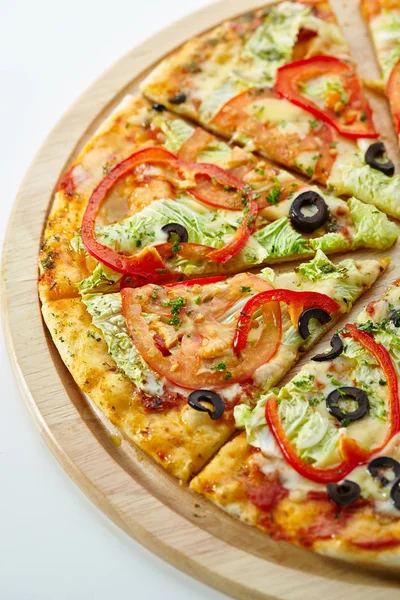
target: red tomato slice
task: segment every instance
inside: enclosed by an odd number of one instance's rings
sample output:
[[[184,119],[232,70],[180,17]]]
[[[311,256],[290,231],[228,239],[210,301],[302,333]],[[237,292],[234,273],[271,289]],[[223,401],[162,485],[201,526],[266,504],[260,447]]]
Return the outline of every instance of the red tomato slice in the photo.
[[[239,312],[240,306],[235,310],[235,305],[241,301],[248,288],[255,294],[272,288],[271,284],[254,275],[243,273],[230,278],[223,290],[216,284],[185,286],[162,286],[147,285],[138,290],[126,288],[121,291],[123,310],[131,337],[142,357],[153,370],[174,384],[187,389],[219,388],[248,380],[257,368],[271,359],[278,350],[281,339],[281,316],[279,303],[272,302],[262,308],[262,320],[254,330],[246,349],[239,358],[232,349],[232,341],[235,333],[236,319],[224,320],[232,311]],[[172,352],[166,357],[165,348]]]
[[[352,138],[375,138],[379,135],[375,130],[372,118],[372,112],[363,92],[361,84],[352,66],[332,56],[313,56],[313,57],[293,62],[283,66],[278,70],[275,88],[276,92],[296,105],[302,108],[331,125],[344,136]],[[308,81],[324,75],[331,75],[339,78],[347,96],[344,102],[339,91],[329,91],[326,97],[324,108],[319,107],[314,101],[302,93],[301,86]]]
[[[395,124],[396,130],[400,135],[400,61],[398,61],[393,68],[390,75],[387,86],[386,93],[389,99],[392,113]]]
[[[319,155],[315,166],[314,175],[324,184],[328,178],[335,159],[331,144],[334,140],[333,130],[325,123],[319,123],[316,128],[312,128],[310,123],[310,131],[304,138],[295,133],[285,134],[274,125],[265,124],[246,112],[247,107],[259,100],[267,98],[280,98],[270,89],[258,89],[254,88],[239,94],[227,102],[212,120],[212,124],[221,129],[228,135],[232,135],[236,130],[252,138],[258,148],[265,151],[269,157],[278,162],[298,169],[296,162],[297,156],[303,152],[312,151]]]
[[[188,138],[181,147],[178,153],[179,158],[184,161],[189,162],[196,162],[198,155],[215,137],[198,126],[194,131],[192,135]]]

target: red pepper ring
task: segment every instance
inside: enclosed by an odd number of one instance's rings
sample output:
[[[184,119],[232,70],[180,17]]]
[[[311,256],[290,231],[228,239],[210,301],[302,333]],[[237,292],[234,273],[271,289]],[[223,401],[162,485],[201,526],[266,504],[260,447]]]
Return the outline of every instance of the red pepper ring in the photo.
[[[353,66],[332,56],[322,55],[296,61],[278,68],[275,89],[278,94],[298,106],[304,109],[332,126],[344,136],[351,138],[375,138],[379,136],[374,127],[371,109],[367,100],[364,95],[362,87]],[[348,110],[347,116],[339,113],[333,108],[320,108],[314,101],[302,94],[300,86],[306,81],[326,74],[339,76],[345,90],[349,97],[346,106]]]
[[[239,353],[246,348],[248,336],[251,326],[252,318],[255,312],[265,304],[271,302],[285,302],[289,307],[292,319],[297,327],[298,315],[304,310],[311,308],[320,308],[331,314],[339,310],[340,306],[337,302],[324,294],[316,292],[298,291],[283,289],[275,289],[259,293],[248,300],[244,306],[239,317],[233,342],[233,347],[236,353]]]
[[[347,324],[343,333],[343,337],[351,337],[356,341],[366,350],[372,354],[382,369],[388,383],[390,415],[390,425],[387,436],[380,446],[369,450],[365,450],[359,446],[356,440],[345,435],[340,438],[339,447],[342,460],[338,465],[325,469],[317,468],[304,462],[298,455],[287,437],[283,426],[279,418],[277,397],[275,396],[269,399],[266,405],[265,412],[266,421],[280,448],[287,462],[301,475],[313,481],[320,483],[338,482],[345,478],[353,469],[360,465],[367,463],[373,455],[380,452],[387,444],[394,435],[400,431],[400,408],[397,373],[389,354],[382,344],[376,342],[371,334],[360,330],[353,324]]]

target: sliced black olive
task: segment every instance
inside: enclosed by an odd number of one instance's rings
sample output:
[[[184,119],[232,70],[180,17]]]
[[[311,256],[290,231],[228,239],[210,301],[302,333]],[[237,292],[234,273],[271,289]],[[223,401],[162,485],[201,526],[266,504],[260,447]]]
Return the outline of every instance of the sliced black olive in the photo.
[[[293,227],[302,232],[311,233],[323,225],[326,221],[328,217],[328,208],[323,197],[314,191],[309,190],[300,194],[292,203],[290,208],[289,215]],[[307,216],[303,214],[302,209],[307,206],[312,206],[316,206],[317,212],[311,216]]]
[[[330,315],[322,309],[318,308],[311,308],[302,312],[299,318],[298,323],[298,327],[300,335],[302,339],[306,339],[310,336],[309,325],[309,321],[314,318],[318,320],[322,326],[327,323],[331,320]]]
[[[360,497],[361,493],[360,486],[356,483],[349,480],[345,480],[341,483],[327,483],[327,491],[328,495],[336,504],[345,506],[350,504],[356,501]]]
[[[153,103],[152,108],[157,112],[162,112],[166,110],[166,108],[163,104],[159,103]]]
[[[332,350],[327,352],[316,355],[311,360],[318,362],[322,362],[327,360],[331,360],[335,358],[340,355],[343,351],[344,346],[342,340],[338,334],[334,334],[330,341],[330,343]]]
[[[369,410],[369,400],[366,392],[358,388],[352,387],[340,387],[329,394],[326,399],[326,404],[328,412],[333,416],[340,421],[344,420],[353,421],[357,421],[366,415]],[[358,405],[357,409],[351,412],[345,412],[339,407],[339,402],[346,397],[348,397],[356,401]]]
[[[186,94],[182,92],[168,99],[171,104],[173,104],[177,105],[185,102],[187,98]]]
[[[365,154],[365,160],[368,165],[372,168],[381,172],[389,177],[393,176],[395,171],[395,167],[392,161],[389,159],[384,163],[377,160],[377,158],[382,158],[385,153],[385,145],[381,142],[377,142],[370,145],[367,150]]]
[[[394,323],[395,327],[400,327],[400,311],[394,310],[391,314],[389,318],[391,322],[392,321]]]
[[[372,460],[369,464],[367,468],[372,477],[377,479],[380,481],[381,485],[385,487],[400,477],[400,463],[393,458],[384,456],[380,456]],[[386,469],[392,470],[395,476],[390,480],[387,479],[383,473]]]
[[[391,490],[390,494],[392,502],[397,509],[400,510],[400,478],[395,481],[395,482],[392,487]]]
[[[176,223],[169,223],[160,229],[168,234],[168,240],[171,241],[170,238],[171,238],[171,234],[175,234],[179,237],[179,242],[183,243],[188,242],[188,233],[185,227],[180,224]]]
[[[188,397],[188,404],[194,409],[199,411],[208,413],[212,420],[216,420],[220,418],[224,411],[225,407],[223,399],[219,395],[213,391],[209,390],[197,390],[190,393]],[[213,410],[202,405],[201,402],[205,402],[211,404],[213,408]]]

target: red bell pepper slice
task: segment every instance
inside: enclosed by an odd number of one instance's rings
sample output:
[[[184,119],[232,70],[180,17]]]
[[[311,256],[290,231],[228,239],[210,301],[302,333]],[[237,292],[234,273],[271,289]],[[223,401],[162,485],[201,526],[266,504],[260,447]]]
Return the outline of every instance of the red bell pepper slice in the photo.
[[[338,465],[325,469],[317,468],[304,462],[298,455],[287,437],[283,426],[279,418],[277,397],[270,398],[266,405],[265,414],[267,423],[288,463],[301,475],[313,481],[320,483],[338,482],[346,477],[357,466],[367,463],[372,456],[382,450],[394,435],[400,431],[400,406],[398,388],[398,380],[396,371],[390,356],[386,349],[379,343],[375,342],[373,336],[367,332],[359,330],[355,324],[347,324],[343,333],[343,337],[351,337],[356,341],[366,350],[372,354],[382,369],[387,381],[389,393],[389,402],[390,424],[387,435],[379,447],[365,450],[359,446],[356,440],[347,436],[342,436],[339,442],[339,448],[342,460]]]
[[[372,112],[368,102],[364,96],[361,84],[354,70],[353,66],[331,56],[313,56],[313,57],[293,62],[283,66],[278,70],[275,91],[294,104],[304,109],[332,126],[344,136],[351,138],[375,138],[379,135],[375,130],[372,118]],[[340,95],[333,91],[328,94],[326,100],[326,106],[322,108],[302,93],[301,86],[308,81],[324,75],[338,76],[348,97],[346,102],[343,106],[340,101]],[[339,108],[335,108],[335,104],[339,104]]]
[[[239,317],[233,342],[233,348],[237,354],[246,349],[248,336],[251,326],[252,318],[255,312],[265,304],[271,302],[285,302],[289,307],[289,311],[293,322],[297,326],[298,317],[302,311],[311,308],[320,308],[331,314],[339,310],[340,306],[337,302],[325,295],[317,292],[297,291],[282,289],[275,289],[259,293],[248,300],[244,306]]]
[[[400,59],[394,66],[392,70],[387,84],[386,93],[389,100],[394,121],[397,132],[400,134]]]

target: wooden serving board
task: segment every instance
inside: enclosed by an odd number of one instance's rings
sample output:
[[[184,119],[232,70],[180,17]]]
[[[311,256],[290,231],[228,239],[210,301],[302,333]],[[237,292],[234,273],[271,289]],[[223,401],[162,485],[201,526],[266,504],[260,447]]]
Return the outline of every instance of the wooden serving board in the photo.
[[[43,436],[63,467],[95,504],[125,531],[158,555],[183,570],[232,596],[246,600],[261,599],[297,600],[301,598],[331,600],[347,596],[355,600],[373,600],[379,595],[388,600],[399,598],[399,582],[392,574],[350,565],[306,552],[284,543],[273,542],[266,536],[235,520],[176,482],[150,459],[124,440],[118,447],[111,440],[114,429],[78,389],[61,360],[42,321],[37,292],[37,257],[46,216],[58,177],[105,116],[127,92],[134,91],[142,79],[158,61],[186,39],[215,25],[221,20],[244,12],[261,4],[252,0],[224,0],[201,10],[154,36],[124,57],[95,83],[72,107],[54,129],[38,153],[21,186],[9,224],[4,253],[3,280],[3,311],[9,352],[22,392]],[[358,0],[332,0],[362,75],[371,79],[378,72],[366,30],[358,11]],[[382,131],[391,155],[399,163],[396,142],[386,104],[382,98],[371,97],[376,112],[378,129]],[[376,298],[400,272],[396,264],[400,257],[398,245],[388,253],[393,257],[392,267],[368,295],[364,296],[352,314],[372,298]],[[365,251],[356,253],[357,257],[369,255]]]

